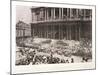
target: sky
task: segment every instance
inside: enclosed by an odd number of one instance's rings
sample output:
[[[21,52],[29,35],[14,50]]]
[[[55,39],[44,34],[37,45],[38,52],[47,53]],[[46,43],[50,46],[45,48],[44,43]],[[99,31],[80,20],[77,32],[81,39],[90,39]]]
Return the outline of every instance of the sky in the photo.
[[[32,7],[28,6],[16,6],[16,22],[20,21],[19,20],[23,21],[28,24],[31,23],[31,9],[30,8]]]

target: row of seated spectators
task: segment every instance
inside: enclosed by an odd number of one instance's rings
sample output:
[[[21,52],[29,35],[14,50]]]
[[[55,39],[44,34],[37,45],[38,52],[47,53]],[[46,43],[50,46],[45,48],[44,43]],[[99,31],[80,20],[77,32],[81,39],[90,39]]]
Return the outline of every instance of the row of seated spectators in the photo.
[[[45,55],[39,55],[38,56],[37,51],[33,50],[34,51],[25,51],[21,49],[19,50],[22,56],[26,56],[24,58],[17,60],[16,61],[16,65],[23,65],[36,64],[53,64],[66,63],[74,63],[74,59],[72,58],[71,57],[71,61],[58,58],[59,57],[53,57],[53,56],[52,52],[49,56]]]

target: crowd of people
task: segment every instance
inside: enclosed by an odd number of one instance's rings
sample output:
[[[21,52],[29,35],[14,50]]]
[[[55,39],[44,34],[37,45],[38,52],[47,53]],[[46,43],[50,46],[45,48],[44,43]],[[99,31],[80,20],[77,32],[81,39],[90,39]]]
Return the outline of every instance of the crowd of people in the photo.
[[[75,59],[72,57],[71,56],[73,53],[71,52],[74,52],[75,55],[75,52],[73,51],[79,51],[77,50],[75,50],[76,45],[74,48],[73,46],[73,48],[68,45],[68,43],[64,43],[61,41],[57,41],[56,45],[54,46],[49,47],[45,48],[42,48],[42,46],[37,44],[34,45],[33,43],[32,46],[25,46],[25,44],[18,46],[17,45],[16,58],[16,65],[28,65],[33,64],[31,65],[38,64],[52,64],[67,63],[75,63]],[[88,62],[89,58],[81,56],[83,57],[80,59],[82,63],[83,62]],[[46,43],[47,44],[50,46],[50,44],[48,44],[52,41],[51,40],[47,40],[47,41],[42,42],[42,45]],[[62,56],[62,55],[66,58],[61,58]],[[57,45],[57,44],[61,44],[62,45]],[[56,54],[57,54],[57,56],[53,55]],[[76,48],[77,49],[79,47]],[[65,46],[62,46],[63,45]]]
[[[50,54],[44,54],[40,53],[39,55],[39,51],[38,53],[36,49],[29,49],[25,51],[25,48],[19,48],[19,52],[18,50],[19,57],[18,56],[17,54],[17,57],[19,58],[21,58],[19,59],[16,59],[16,65],[28,65],[33,64],[31,65],[38,64],[53,64],[66,63],[74,63],[74,58],[70,57],[67,59],[57,57],[53,56],[53,55],[52,51]],[[82,62],[86,62],[89,60],[86,58],[82,58]]]

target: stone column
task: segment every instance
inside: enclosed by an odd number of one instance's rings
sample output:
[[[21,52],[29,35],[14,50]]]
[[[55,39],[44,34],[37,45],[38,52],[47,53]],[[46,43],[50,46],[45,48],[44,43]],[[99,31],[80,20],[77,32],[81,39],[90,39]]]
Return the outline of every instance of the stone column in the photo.
[[[47,39],[48,37],[48,24],[47,26]]]
[[[63,18],[63,7],[62,9],[62,20]]]
[[[40,22],[41,19],[41,11],[40,9],[39,20]]]
[[[48,8],[47,11],[47,21],[49,19],[48,14],[49,16],[48,12]]]
[[[75,25],[75,40],[77,40],[77,25]]]
[[[51,24],[51,33],[52,33],[51,37],[53,38],[53,33],[54,35],[53,28],[53,24]]]
[[[51,18],[53,21],[54,12],[53,14],[54,11],[52,7],[51,10]]]
[[[83,16],[85,19],[86,15],[86,10],[84,8],[84,14]]]
[[[20,32],[18,28],[18,38],[20,36]]]
[[[47,17],[46,19],[47,16],[47,12],[45,7],[45,20],[47,20]]]
[[[54,16],[53,18],[55,19],[55,7],[53,11],[54,11],[53,17]]]
[[[31,9],[31,22],[33,22],[33,9]],[[35,15],[34,14],[34,16],[35,16]]]
[[[71,26],[69,26],[69,37],[71,41]]]
[[[61,19],[61,11],[62,11],[60,7],[59,9],[59,19]]]
[[[45,24],[45,38],[47,38],[47,29]]]
[[[77,19],[79,16],[79,11],[80,10],[76,9],[76,13]]]
[[[79,41],[81,37],[81,35],[80,37],[81,33],[80,26],[81,28],[80,24],[78,29],[79,33]]]
[[[68,41],[68,26],[66,26],[66,38]]]
[[[68,34],[67,40],[69,40],[69,24],[67,27],[67,36]]]
[[[54,29],[54,25],[52,25],[52,29],[53,35],[52,34],[53,40],[55,35],[53,34],[55,34]]]
[[[58,34],[59,32],[59,39],[63,38],[62,37],[61,33],[62,35],[61,30],[61,28],[60,23],[58,28],[59,28],[58,32],[59,30]]]
[[[32,17],[31,22],[33,22],[33,12],[31,12],[31,17],[32,15],[31,19]]]
[[[39,39],[41,36],[41,31],[40,24],[38,28],[39,30]]]
[[[22,36],[22,30],[20,30],[20,36]]]
[[[46,24],[44,27],[45,35],[45,39],[46,37]]]
[[[41,26],[39,26],[39,36],[41,39]]]
[[[70,19],[72,16],[72,8],[70,8]]]

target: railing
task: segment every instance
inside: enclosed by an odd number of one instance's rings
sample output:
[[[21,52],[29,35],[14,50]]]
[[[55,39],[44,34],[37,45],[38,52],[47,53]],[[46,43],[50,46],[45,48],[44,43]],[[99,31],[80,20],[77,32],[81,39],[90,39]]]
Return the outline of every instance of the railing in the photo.
[[[63,18],[59,19],[60,18],[52,19],[50,18],[46,20],[45,19],[43,20],[34,21],[31,23],[39,23],[48,22],[52,22],[65,21],[91,21],[93,19],[91,17],[87,18],[88,17],[80,18],[76,18],[72,17],[74,18],[65,18],[61,19]]]

